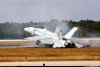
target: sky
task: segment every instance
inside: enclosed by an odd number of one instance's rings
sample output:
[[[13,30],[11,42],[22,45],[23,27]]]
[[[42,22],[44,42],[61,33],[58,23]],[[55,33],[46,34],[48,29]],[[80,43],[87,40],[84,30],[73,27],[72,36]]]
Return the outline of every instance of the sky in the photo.
[[[32,20],[33,21],[39,22],[43,21],[47,21],[52,19],[65,20],[77,20],[75,21],[80,20],[90,19],[95,20],[100,20],[100,0],[0,0],[0,22],[12,21],[17,22],[27,22]]]

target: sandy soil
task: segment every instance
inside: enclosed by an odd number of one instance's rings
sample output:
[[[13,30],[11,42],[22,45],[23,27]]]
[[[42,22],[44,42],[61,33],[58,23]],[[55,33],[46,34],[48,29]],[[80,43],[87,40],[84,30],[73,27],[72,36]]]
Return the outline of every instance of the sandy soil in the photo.
[[[81,61],[79,60],[83,61],[81,60],[85,61],[83,60],[87,61],[91,61],[89,60],[95,61],[95,60],[99,61],[100,59],[100,47],[95,47],[89,48],[90,47],[86,48],[55,48],[57,49],[51,48],[0,48],[0,62],[5,62],[9,61],[7,62],[16,61],[78,61],[76,60]]]

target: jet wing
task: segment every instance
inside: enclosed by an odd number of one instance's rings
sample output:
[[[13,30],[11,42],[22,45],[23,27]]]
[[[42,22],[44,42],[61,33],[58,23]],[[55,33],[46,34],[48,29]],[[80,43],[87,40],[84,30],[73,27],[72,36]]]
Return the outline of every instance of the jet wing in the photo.
[[[34,41],[37,43],[49,44],[53,44],[53,42],[51,38],[47,36],[36,36],[32,37],[24,38],[26,39]]]
[[[31,40],[35,40],[33,41],[44,39],[49,39],[47,38],[51,39],[50,38],[49,36],[45,36],[41,35],[42,36],[38,36],[28,37],[24,39]]]

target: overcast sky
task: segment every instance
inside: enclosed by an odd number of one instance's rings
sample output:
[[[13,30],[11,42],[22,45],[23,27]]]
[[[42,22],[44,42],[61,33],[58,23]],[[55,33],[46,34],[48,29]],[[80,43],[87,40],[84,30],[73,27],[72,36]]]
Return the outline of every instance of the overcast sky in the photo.
[[[10,21],[23,22],[27,22],[32,20],[35,21],[46,21],[52,19],[64,20],[64,19],[68,20],[72,19],[73,20],[90,19],[96,20],[100,20],[100,0],[0,0],[0,22],[3,21],[1,22]]]

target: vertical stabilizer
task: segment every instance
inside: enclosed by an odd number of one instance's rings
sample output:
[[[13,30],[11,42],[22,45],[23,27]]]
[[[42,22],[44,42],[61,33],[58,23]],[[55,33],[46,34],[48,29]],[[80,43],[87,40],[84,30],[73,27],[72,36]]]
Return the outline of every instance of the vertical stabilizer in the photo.
[[[76,32],[78,28],[76,27],[72,28],[64,37],[64,38],[69,39],[71,39],[75,32],[75,30]]]
[[[62,38],[62,32],[60,27],[56,27],[55,34],[57,37],[57,38],[61,40]]]

